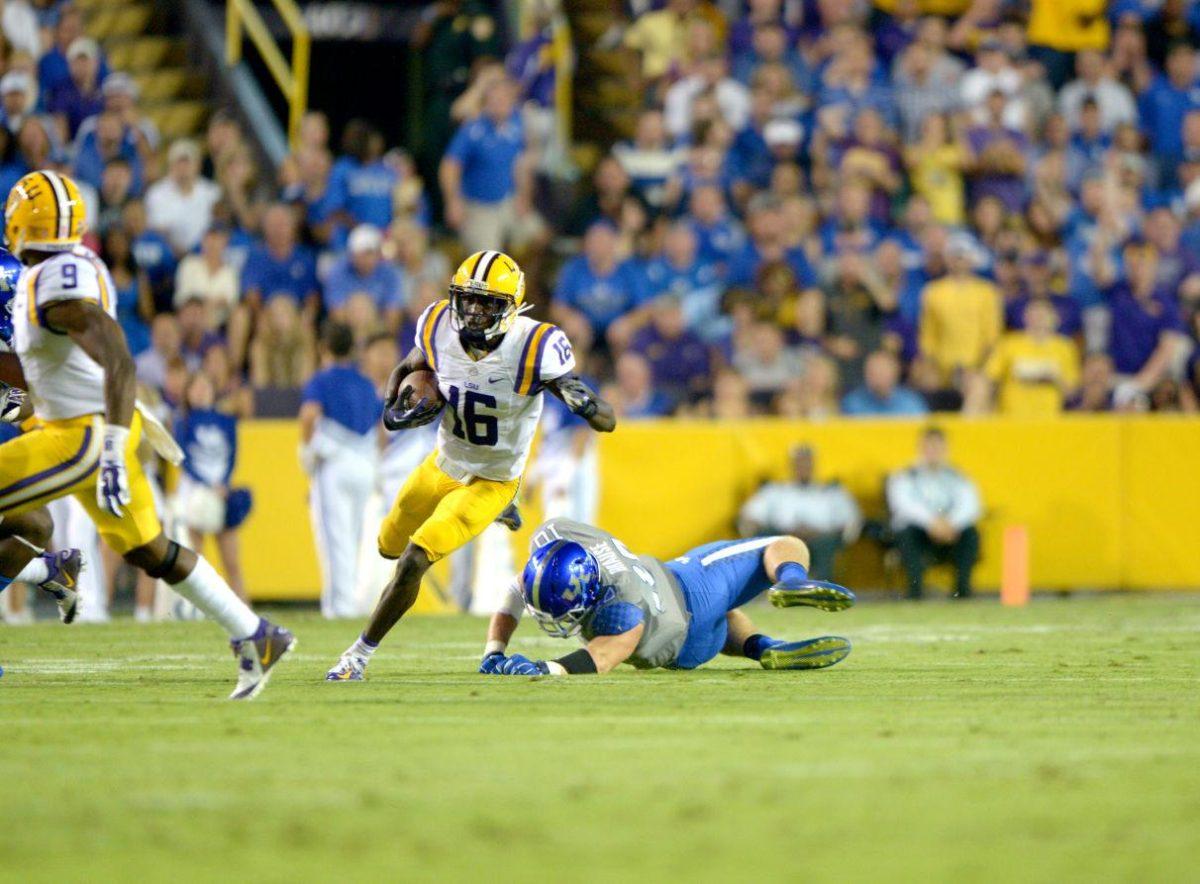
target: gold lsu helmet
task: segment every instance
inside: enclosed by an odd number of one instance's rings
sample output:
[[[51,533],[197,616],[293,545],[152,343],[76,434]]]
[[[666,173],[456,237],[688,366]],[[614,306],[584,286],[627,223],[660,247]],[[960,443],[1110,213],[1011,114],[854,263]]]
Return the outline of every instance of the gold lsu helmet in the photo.
[[[51,252],[68,251],[80,243],[85,228],[86,210],[78,188],[72,179],[51,170],[39,170],[25,175],[10,189],[5,208],[5,232],[7,248],[19,258],[24,250]]]
[[[517,263],[503,252],[489,250],[474,253],[463,262],[452,277],[449,287],[452,327],[469,339],[487,340],[507,332],[516,316],[528,308],[524,303],[525,289],[525,278]]]

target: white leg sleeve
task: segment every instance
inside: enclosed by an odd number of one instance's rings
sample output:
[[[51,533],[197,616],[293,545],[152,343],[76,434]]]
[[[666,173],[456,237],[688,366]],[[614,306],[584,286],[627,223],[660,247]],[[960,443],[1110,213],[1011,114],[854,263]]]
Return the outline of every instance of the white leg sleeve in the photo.
[[[12,582],[20,582],[30,584],[39,584],[46,580],[49,575],[49,569],[44,559],[40,556],[34,556],[12,580]]]
[[[198,560],[194,569],[184,580],[172,586],[173,590],[223,627],[232,638],[242,638],[252,635],[258,628],[259,618],[233,591],[204,557],[197,554]]]

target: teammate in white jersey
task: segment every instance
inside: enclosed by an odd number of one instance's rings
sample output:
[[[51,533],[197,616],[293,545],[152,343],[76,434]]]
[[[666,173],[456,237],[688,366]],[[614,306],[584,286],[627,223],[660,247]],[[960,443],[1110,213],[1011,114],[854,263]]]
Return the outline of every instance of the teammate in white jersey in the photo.
[[[293,647],[295,640],[287,630],[262,620],[237,596],[204,558],[164,536],[149,482],[135,454],[142,432],[163,456],[178,462],[183,458],[178,446],[154,416],[135,406],[134,363],[116,319],[115,286],[101,259],[80,244],[85,222],[85,208],[74,181],[49,170],[26,174],[9,193],[5,213],[7,245],[24,266],[14,301],[14,346],[28,381],[38,428],[0,447],[0,525],[53,499],[73,495],[87,511],[107,544],[132,564],[167,584],[228,631],[240,671],[232,699],[250,699],[261,690],[276,662]]]
[[[542,408],[542,391],[549,390],[596,430],[609,433],[617,425],[612,408],[572,374],[575,364],[572,348],[560,328],[524,317],[525,277],[514,260],[498,251],[484,251],[468,256],[451,279],[448,298],[428,307],[418,321],[415,346],[389,378],[383,421],[387,430],[398,431],[428,424],[441,414],[437,448],[405,482],[381,528],[378,540],[380,554],[398,564],[364,632],[326,675],[330,681],[362,680],[367,661],[385,635],[415,601],[423,574],[437,561],[479,535],[515,498]],[[422,370],[434,371],[444,402],[413,401],[413,386],[402,384],[409,373]]]

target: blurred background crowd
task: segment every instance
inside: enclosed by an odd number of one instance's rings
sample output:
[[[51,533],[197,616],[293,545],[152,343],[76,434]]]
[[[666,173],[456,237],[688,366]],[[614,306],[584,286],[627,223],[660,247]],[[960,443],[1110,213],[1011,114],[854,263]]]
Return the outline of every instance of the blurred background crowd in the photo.
[[[644,0],[580,4],[607,24],[593,45],[622,83],[628,106],[600,148],[580,161],[552,122],[563,68],[553,28],[565,11],[551,0],[534,3],[527,33],[507,38],[500,11],[473,0],[443,0],[424,9],[412,37],[424,65],[423,137],[418,145],[390,145],[373,123],[355,118],[337,131],[314,109],[278,173],[267,169],[234,114],[214,110],[199,138],[165,141],[140,109],[138,81],[109,63],[78,8],[56,0],[7,0],[0,23],[5,37],[0,85],[0,189],[29,170],[50,165],[76,177],[89,202],[90,242],[114,270],[121,316],[143,382],[178,404],[191,373],[206,371],[220,400],[240,413],[295,414],[304,384],[317,367],[317,328],[327,316],[349,324],[360,347],[387,336],[407,351],[415,316],[444,291],[451,267],[476,248],[508,248],[524,263],[536,314],[558,321],[585,356],[584,368],[628,418],[678,414],[730,418],[757,413],[807,417],[958,411],[1043,415],[1065,410],[1196,410],[1200,285],[1200,69],[1194,45],[1200,5],[1177,0],[881,1],[827,0]]]

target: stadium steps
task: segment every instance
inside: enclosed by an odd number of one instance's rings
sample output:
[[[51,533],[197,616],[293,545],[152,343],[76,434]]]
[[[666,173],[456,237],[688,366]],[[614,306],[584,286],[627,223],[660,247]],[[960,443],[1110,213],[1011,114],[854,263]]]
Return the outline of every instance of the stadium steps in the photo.
[[[613,38],[625,24],[622,4],[617,0],[575,0],[564,6],[570,21],[577,59],[574,131],[577,146],[574,152],[576,161],[586,173],[615,141],[631,137],[638,112],[643,104],[637,58],[633,53],[620,47]]]
[[[206,123],[211,108],[205,99],[207,89],[205,77],[189,64],[189,49],[186,41],[172,31],[169,4],[157,4],[151,0],[76,0],[77,5],[85,12],[85,31],[101,43],[112,68],[129,73],[139,87],[141,111],[159,128],[165,144],[176,138],[193,136],[200,132]]]

